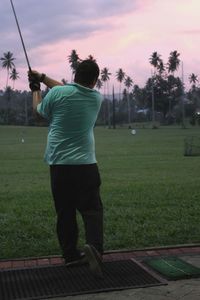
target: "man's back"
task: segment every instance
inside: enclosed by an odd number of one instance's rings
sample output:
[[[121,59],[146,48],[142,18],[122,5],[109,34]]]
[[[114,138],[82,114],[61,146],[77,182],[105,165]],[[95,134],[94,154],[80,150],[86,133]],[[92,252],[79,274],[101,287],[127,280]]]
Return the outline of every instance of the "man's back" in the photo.
[[[49,130],[47,147],[45,155],[45,160],[50,164],[90,164],[96,162],[93,130],[101,104],[101,95],[95,90],[76,84],[70,84],[66,86],[58,86],[53,88],[46,96],[38,107],[38,112],[45,117],[48,118],[50,123]]]

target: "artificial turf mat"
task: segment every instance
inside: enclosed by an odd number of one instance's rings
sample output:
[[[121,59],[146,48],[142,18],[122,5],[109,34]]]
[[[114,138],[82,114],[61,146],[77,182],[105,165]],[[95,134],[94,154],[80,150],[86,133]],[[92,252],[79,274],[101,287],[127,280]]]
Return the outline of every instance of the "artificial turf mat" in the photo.
[[[144,263],[149,267],[156,271],[161,275],[165,277],[169,280],[176,280],[190,278],[200,277],[200,268],[196,267],[189,263],[179,258],[172,256],[174,257],[169,257],[149,258],[144,260],[143,263]]]

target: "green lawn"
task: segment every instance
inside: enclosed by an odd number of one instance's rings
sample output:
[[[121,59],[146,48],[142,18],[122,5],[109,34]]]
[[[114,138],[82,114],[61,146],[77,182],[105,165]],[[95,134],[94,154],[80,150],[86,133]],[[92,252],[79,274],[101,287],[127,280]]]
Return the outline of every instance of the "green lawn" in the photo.
[[[138,129],[136,135],[131,135],[131,131],[127,129],[117,129],[95,128],[97,157],[102,179],[102,198],[104,203],[105,221],[105,250],[111,249],[136,248],[151,246],[193,243],[200,243],[200,207],[199,203],[200,195],[200,184],[199,167],[200,157],[184,157],[184,137],[189,136],[199,136],[199,128],[182,129],[176,128],[162,127],[156,130],[148,129]],[[48,167],[43,161],[43,153],[45,148],[47,128],[15,127],[6,127],[0,126],[0,133],[0,258],[10,258],[56,254],[61,254],[55,234],[55,224],[56,218],[50,191]],[[80,234],[80,245],[84,243],[82,228]],[[22,144],[22,136],[26,142]],[[80,225],[82,222],[79,216]]]

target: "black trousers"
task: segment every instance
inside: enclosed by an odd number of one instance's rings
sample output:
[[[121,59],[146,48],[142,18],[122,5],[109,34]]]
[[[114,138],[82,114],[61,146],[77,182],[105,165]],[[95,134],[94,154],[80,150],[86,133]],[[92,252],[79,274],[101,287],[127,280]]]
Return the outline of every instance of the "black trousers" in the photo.
[[[79,211],[83,219],[85,230],[85,235],[86,243],[93,245],[100,253],[103,253],[103,207],[100,195],[100,190],[101,180],[97,164],[92,164],[88,165],[51,165],[50,167],[51,187],[57,215],[57,234],[60,246],[64,257],[75,257],[78,253],[77,247],[78,237],[78,228],[76,216],[77,209]]]

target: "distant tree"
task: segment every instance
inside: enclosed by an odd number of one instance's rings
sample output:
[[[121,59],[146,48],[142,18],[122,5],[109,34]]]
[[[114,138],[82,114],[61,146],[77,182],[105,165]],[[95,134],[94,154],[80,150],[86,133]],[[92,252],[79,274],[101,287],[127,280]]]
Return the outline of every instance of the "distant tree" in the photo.
[[[17,72],[15,67],[14,67],[11,72],[10,74],[10,78],[13,82],[13,90],[14,88],[15,82],[18,78],[19,80],[19,73]]]
[[[136,83],[133,87],[133,96],[135,100],[136,104],[137,107],[141,109],[144,109],[145,107],[145,99],[143,91],[143,89],[141,89]]]
[[[173,84],[169,84],[169,97],[168,95],[169,103],[169,113],[171,116],[171,109],[172,107],[171,102],[173,98],[173,89],[175,88],[173,82],[175,82],[176,81],[174,75],[174,73],[178,68],[180,64],[180,58],[179,60],[180,52],[179,54],[176,50],[171,52],[170,51],[170,56],[169,56],[167,65],[168,71],[168,73],[172,73],[173,76],[169,75],[168,77],[168,81],[169,83],[171,82]]]
[[[6,52],[2,55],[4,56],[0,58],[0,59],[2,62],[2,68],[8,69],[7,70],[7,75],[6,84],[6,88],[8,87],[9,71],[13,68],[15,67],[14,61],[15,59],[13,56],[13,52],[12,54],[9,50],[8,52]]]
[[[133,81],[128,75],[125,79],[124,83],[125,85],[128,89],[128,92],[130,88],[133,84]]]
[[[78,66],[81,60],[80,60],[79,56],[76,51],[77,50],[72,50],[70,55],[68,56],[68,60],[70,64],[71,70],[72,68],[72,78],[74,74],[75,73]]]
[[[165,67],[163,62],[160,58],[159,65],[158,63],[157,69],[160,75],[162,75],[165,70]]]
[[[179,77],[174,77],[171,73],[168,77],[157,75],[154,77],[147,80],[145,88],[146,92],[146,101],[148,108],[152,108],[152,84],[154,88],[155,104],[155,111],[163,112],[163,116],[167,121],[167,117],[175,106],[178,105],[180,98],[182,94],[182,83]],[[153,80],[153,85],[152,83]]]
[[[159,54],[155,51],[156,52],[153,52],[149,60],[150,64],[154,67],[154,73],[156,73],[156,69],[159,73],[160,74],[162,74],[165,70],[164,64],[162,58],[161,60],[161,55]]]
[[[111,72],[110,74],[108,67],[107,69],[106,67],[101,70],[101,81],[104,82],[104,101],[106,101],[105,97],[106,91],[107,88],[107,94],[109,94],[109,84],[107,83],[109,83]],[[108,125],[110,128],[110,106],[109,99],[107,99],[107,111]],[[104,115],[105,121],[106,123],[106,115],[104,111]]]
[[[119,69],[116,73],[116,78],[119,83],[119,100],[121,100],[121,87],[122,83],[125,78],[125,72],[121,69],[123,68],[119,68]]]
[[[151,94],[152,112],[152,117],[153,127],[154,129],[155,117],[155,100],[154,83],[157,71],[158,70],[161,77],[162,73],[162,69],[161,68],[165,67],[164,66],[160,57],[160,53],[159,55],[156,51],[154,52],[153,52],[149,60],[150,64],[154,67],[154,73],[149,81],[149,82],[151,85]]]
[[[194,86],[196,86],[196,84],[198,81],[198,76],[193,73],[189,75],[189,82]]]
[[[10,86],[7,86],[6,90],[5,91],[5,95],[7,103],[7,108],[5,112],[6,116],[5,117],[6,124],[9,124],[10,106],[10,102],[11,98],[12,90]]]
[[[108,68],[104,67],[106,68],[102,69],[101,74],[101,80],[104,82],[108,82],[110,78],[111,73],[110,73]]]
[[[102,80],[98,78],[96,84],[97,89],[100,90],[102,88],[103,84]]]
[[[196,85],[198,81],[198,76],[193,73],[189,75],[189,81],[191,85],[191,89],[190,89],[188,94],[192,104],[193,104],[194,108],[194,111],[199,112],[200,110],[200,90]]]
[[[170,57],[169,55],[167,66],[168,64],[168,72],[173,74],[174,76],[174,73],[178,68],[180,64],[180,58],[179,60],[180,52],[179,54],[176,50],[171,52],[170,53]]]
[[[133,84],[133,81],[128,75],[125,79],[124,83],[127,88],[128,94],[127,92],[127,97],[128,113],[128,125],[130,129],[131,126],[131,118],[130,103],[130,91],[129,93],[130,88]]]
[[[156,69],[159,65],[160,61],[160,54],[158,54],[155,50],[155,53],[154,51],[149,59],[150,64]]]
[[[172,110],[178,100],[177,99],[181,97],[181,87],[183,90],[183,85],[182,85],[179,77],[174,77],[174,73],[178,68],[180,64],[180,57],[179,59],[180,53],[176,51],[171,51],[166,66],[167,72],[165,72],[165,66],[160,56],[157,52],[153,52],[153,53],[149,60],[151,65],[154,67],[154,73],[151,80],[149,80],[146,86],[151,94],[152,119],[154,123],[155,113],[154,108],[162,110],[164,117],[168,118],[172,118]],[[162,103],[160,102],[162,98]],[[152,85],[150,88],[150,84]]]

